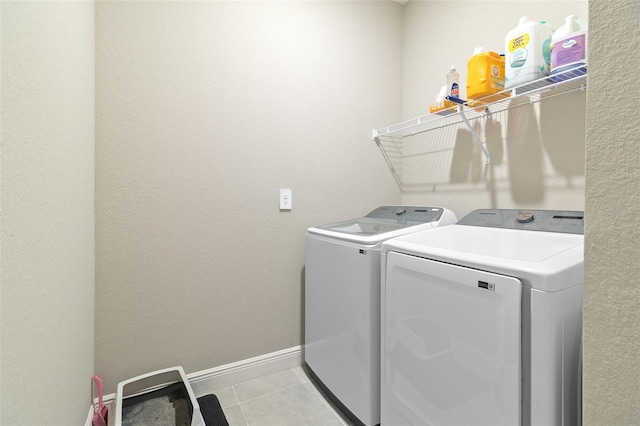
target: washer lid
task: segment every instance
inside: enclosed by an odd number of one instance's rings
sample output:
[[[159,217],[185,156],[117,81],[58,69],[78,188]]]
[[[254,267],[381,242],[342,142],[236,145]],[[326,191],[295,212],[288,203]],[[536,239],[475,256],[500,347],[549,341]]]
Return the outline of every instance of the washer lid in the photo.
[[[403,223],[403,224],[388,220],[382,219],[373,219],[365,217],[355,219],[328,225],[319,226],[318,228],[343,233],[358,235],[375,235],[395,231],[395,230],[418,224],[418,222],[411,224]]]
[[[455,217],[452,212],[440,207],[408,206],[381,206],[362,217],[310,228],[308,232],[357,242],[373,244],[392,237],[405,234],[414,230],[409,228],[421,225],[426,229],[440,225],[455,223]]]

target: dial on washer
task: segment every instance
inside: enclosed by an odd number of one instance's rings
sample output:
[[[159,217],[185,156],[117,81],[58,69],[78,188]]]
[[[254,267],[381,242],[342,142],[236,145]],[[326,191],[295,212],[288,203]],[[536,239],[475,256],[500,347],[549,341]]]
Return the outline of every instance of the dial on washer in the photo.
[[[534,217],[533,213],[529,212],[519,212],[516,217],[516,221],[519,223],[528,223],[533,221]]]

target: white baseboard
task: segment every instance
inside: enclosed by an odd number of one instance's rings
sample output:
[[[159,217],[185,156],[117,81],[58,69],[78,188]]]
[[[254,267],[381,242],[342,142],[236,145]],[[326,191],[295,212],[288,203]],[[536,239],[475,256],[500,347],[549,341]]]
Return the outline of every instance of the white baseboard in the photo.
[[[224,388],[242,382],[302,365],[303,359],[301,346],[294,346],[294,347],[258,356],[218,367],[192,373],[187,375],[193,391],[197,395],[203,395],[212,390]]]
[[[303,364],[303,358],[302,345],[289,348],[217,367],[188,374],[187,377],[196,396],[204,395],[218,389],[224,388],[245,381],[299,366]],[[115,398],[115,394],[104,395],[104,404],[110,404]],[[93,410],[90,406],[89,414],[85,426],[91,426],[91,419]]]

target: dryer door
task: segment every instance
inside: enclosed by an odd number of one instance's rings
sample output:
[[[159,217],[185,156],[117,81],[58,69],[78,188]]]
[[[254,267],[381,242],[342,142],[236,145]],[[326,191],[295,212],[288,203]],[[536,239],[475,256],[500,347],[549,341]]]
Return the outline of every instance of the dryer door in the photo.
[[[520,371],[521,349],[521,282],[514,278],[393,252],[387,254],[386,279],[383,296],[384,310],[382,366],[382,424],[473,425],[520,425],[521,379]]]

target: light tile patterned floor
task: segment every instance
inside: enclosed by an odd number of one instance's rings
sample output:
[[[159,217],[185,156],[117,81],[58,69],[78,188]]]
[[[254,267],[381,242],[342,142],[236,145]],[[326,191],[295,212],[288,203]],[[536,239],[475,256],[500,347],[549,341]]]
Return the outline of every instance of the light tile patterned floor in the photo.
[[[291,369],[247,381],[225,388],[212,391],[218,398],[230,426],[347,426],[353,424],[337,410],[309,378],[302,367],[296,367]]]

